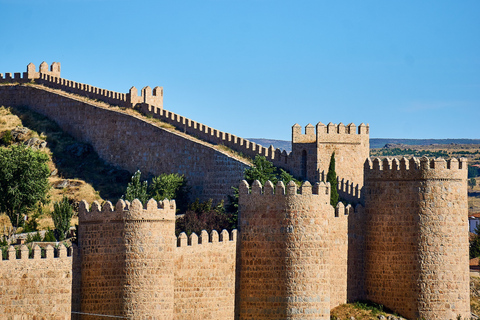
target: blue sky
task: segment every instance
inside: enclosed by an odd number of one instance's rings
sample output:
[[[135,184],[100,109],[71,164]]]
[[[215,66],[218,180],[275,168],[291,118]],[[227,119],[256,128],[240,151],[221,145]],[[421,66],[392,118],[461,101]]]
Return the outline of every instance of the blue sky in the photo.
[[[26,71],[26,64],[57,61],[62,63],[62,77],[119,92],[127,92],[130,87],[164,86],[164,108],[216,128],[247,138],[265,138],[291,140],[291,125],[322,122],[369,123],[371,138],[480,138],[480,1],[335,1],[228,0],[162,1],[83,0],[42,1],[0,0],[0,12],[3,27],[0,32],[0,73]]]

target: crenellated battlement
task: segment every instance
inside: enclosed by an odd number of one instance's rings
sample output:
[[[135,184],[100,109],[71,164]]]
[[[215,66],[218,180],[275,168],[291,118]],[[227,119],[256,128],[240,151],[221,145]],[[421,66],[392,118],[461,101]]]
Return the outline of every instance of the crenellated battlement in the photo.
[[[133,200],[132,203],[120,199],[114,207],[111,202],[107,201],[101,206],[98,202],[94,201],[89,209],[88,203],[84,200],[82,200],[79,205],[79,222],[81,223],[109,221],[126,221],[131,220],[148,222],[154,220],[175,220],[175,213],[176,209],[175,200],[166,200],[158,202],[151,198],[144,207],[138,199]]]
[[[369,159],[369,124],[308,124],[304,129],[296,123],[292,128],[292,152],[262,146],[163,109],[163,87],[130,88],[128,93],[115,92],[60,78],[60,63],[48,64],[44,62],[38,68],[29,63],[26,73],[0,74],[0,93],[0,98],[5,106],[27,105],[53,119],[74,136],[91,144],[105,160],[130,171],[139,168],[153,174],[175,171],[191,175],[190,182],[201,196],[224,196],[228,187],[239,183],[247,162],[229,156],[204,142],[225,146],[251,158],[261,155],[305,182],[300,186],[291,181],[287,184],[255,181],[250,185],[244,180],[239,185],[239,231],[216,231],[175,235],[175,201],[149,201],[144,206],[139,200],[98,203],[80,202],[78,233],[79,250],[53,247],[9,247],[0,277],[15,281],[0,287],[0,295],[13,302],[5,309],[0,303],[0,314],[16,312],[19,305],[46,306],[43,293],[33,304],[30,297],[18,297],[18,288],[50,287],[53,278],[62,294],[40,314],[45,317],[63,303],[66,317],[70,315],[70,298],[81,312],[141,318],[176,319],[284,319],[328,319],[332,308],[348,301],[369,299],[383,305],[408,318],[445,319],[469,316],[468,293],[467,164],[465,159]],[[114,111],[82,98],[101,100],[114,106],[139,109],[146,115],[174,125],[177,129],[203,141],[159,129],[143,119]],[[335,158],[339,195],[356,206],[339,203],[334,208],[330,204],[331,184],[323,182],[333,153]]]
[[[128,93],[124,93],[108,90],[62,78],[60,74],[61,67],[59,62],[53,62],[49,69],[47,62],[42,62],[37,72],[34,63],[29,63],[27,67],[27,72],[21,73],[10,73],[0,74],[0,83],[25,83],[33,81],[48,87],[87,97],[87,98],[99,100],[114,105],[121,107],[132,108],[139,104],[146,104],[161,108],[163,107],[163,88],[158,86],[154,87],[153,90],[148,86],[143,88],[138,96],[138,90],[133,86]]]
[[[372,159],[368,158],[365,163],[365,180],[412,180],[445,179],[449,180],[462,179],[466,179],[467,175],[467,162],[466,158],[462,158],[458,159],[454,158],[446,160],[442,158],[432,159],[425,157],[419,159],[414,157],[408,159],[404,157],[400,159],[383,158],[385,159],[376,158]]]
[[[363,201],[363,187],[360,185],[345,179],[340,179],[340,177],[337,177],[337,189],[342,199],[352,202],[358,203]]]
[[[240,184],[239,189],[239,194],[246,195],[256,195],[254,194],[263,195],[290,196],[295,196],[316,195],[328,198],[330,198],[330,183],[321,182],[315,183],[314,187],[307,181],[303,182],[302,186],[298,188],[295,182],[291,181],[285,186],[283,182],[279,181],[275,187],[271,181],[267,181],[262,189],[261,181],[255,180],[252,185],[251,189],[247,181],[243,180]]]
[[[27,71],[22,73],[18,72],[14,73],[6,73],[4,74],[0,73],[0,83],[6,83],[15,82],[24,83],[32,81],[38,79],[42,77],[42,75],[47,75],[55,77],[60,77],[61,66],[59,62],[53,62],[49,69],[49,65],[48,65],[44,60],[40,65],[37,73],[36,66],[32,63],[27,64]]]
[[[218,130],[170,111],[144,103],[140,103],[140,109],[142,113],[170,124],[174,126],[179,130],[205,141],[213,144],[226,146],[237,152],[244,154],[246,156],[253,158],[258,155],[264,156],[276,165],[285,168],[290,154],[272,146],[268,148],[232,134]],[[137,91],[133,91],[133,95]]]
[[[163,108],[163,87],[156,86],[153,90],[148,86],[144,87],[141,91],[141,95],[138,95],[138,90],[134,86],[130,88],[128,95],[127,93],[127,98],[132,107],[138,104],[144,104],[156,107],[157,108]]]
[[[50,244],[43,249],[37,244],[34,245],[32,249],[34,255],[30,256],[30,251],[27,245],[20,246],[19,251],[19,255],[17,255],[17,251],[14,246],[9,246],[7,255],[7,259],[4,260],[0,259],[0,263],[4,262],[13,262],[21,260],[34,261],[57,259],[67,258],[72,260],[72,254],[75,249],[72,247],[67,247],[61,242],[56,249]],[[42,255],[42,250],[43,252],[43,258]]]
[[[230,243],[234,244],[237,240],[237,229],[233,230],[229,233],[225,228],[220,234],[216,230],[212,230],[210,234],[205,230],[202,230],[200,236],[193,232],[189,237],[184,231],[177,237],[177,247],[194,247],[202,245],[213,244],[226,244]]]
[[[319,141],[333,139],[337,138],[336,135],[341,135],[339,136],[348,135],[369,135],[369,125],[362,123],[357,127],[355,124],[351,123],[345,126],[343,123],[335,124],[331,123],[331,122],[326,125],[320,122],[319,121],[315,127],[311,124],[306,125],[304,133],[302,133],[302,127],[298,124],[292,125],[292,143],[313,143]]]

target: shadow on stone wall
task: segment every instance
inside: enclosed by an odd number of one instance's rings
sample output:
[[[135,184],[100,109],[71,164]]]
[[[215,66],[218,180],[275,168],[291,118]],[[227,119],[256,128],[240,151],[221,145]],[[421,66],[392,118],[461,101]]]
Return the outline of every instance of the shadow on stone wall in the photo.
[[[17,115],[22,121],[23,126],[35,131],[41,136],[46,136],[47,147],[52,153],[52,159],[58,172],[52,171],[52,175],[57,175],[65,179],[63,182],[53,186],[59,188],[65,188],[70,186],[71,182],[65,181],[69,179],[80,179],[92,185],[94,189],[98,191],[101,198],[116,202],[123,194],[127,184],[130,180],[131,175],[128,171],[119,169],[104,162],[98,155],[90,145],[78,141],[68,134],[62,131],[58,125],[53,121],[46,117],[30,110],[26,107],[11,107],[12,114]]]

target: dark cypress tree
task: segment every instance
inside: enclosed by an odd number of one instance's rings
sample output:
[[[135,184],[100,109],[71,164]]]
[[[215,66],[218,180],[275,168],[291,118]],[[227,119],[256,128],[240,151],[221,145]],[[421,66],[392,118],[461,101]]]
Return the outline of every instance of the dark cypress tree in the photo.
[[[339,200],[339,196],[337,188],[337,176],[335,170],[335,152],[333,152],[331,158],[329,167],[327,175],[327,180],[330,184],[331,189],[330,194],[331,192],[331,197],[330,202],[333,207],[337,207],[336,206]]]

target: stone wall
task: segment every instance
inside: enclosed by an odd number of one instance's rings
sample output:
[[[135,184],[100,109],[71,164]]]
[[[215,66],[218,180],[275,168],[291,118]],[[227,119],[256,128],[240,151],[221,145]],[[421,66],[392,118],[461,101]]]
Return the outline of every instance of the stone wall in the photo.
[[[247,162],[234,158],[206,143],[182,134],[173,132],[151,124],[137,117],[106,108],[87,103],[40,86],[28,85],[5,85],[0,87],[0,105],[11,106],[27,106],[33,110],[49,117],[58,123],[62,129],[81,141],[91,144],[102,159],[121,168],[134,172],[139,169],[146,175],[150,174],[155,175],[174,172],[185,175],[191,188],[192,199],[199,198],[203,200],[210,198],[217,200],[226,199],[226,195],[233,193],[231,187],[238,185],[243,176],[243,170],[249,166]]]
[[[329,260],[330,270],[330,309],[342,304],[347,302],[347,275],[348,241],[348,224],[349,214],[353,213],[353,209],[351,206],[345,207],[343,203],[339,202],[333,215],[329,218],[329,248],[330,256]]]
[[[81,261],[81,312],[86,313],[113,316],[122,316],[134,319],[142,319],[173,320],[174,298],[174,277],[173,279],[175,237],[174,232],[175,210],[175,202],[166,200],[158,203],[151,199],[144,208],[137,199],[130,203],[119,200],[115,207],[107,201],[102,208],[95,201],[89,211],[87,202],[81,201],[79,209],[79,253]]]
[[[55,258],[54,255],[54,247],[47,246],[44,259],[41,255],[41,248],[34,245],[33,257],[29,259],[29,252],[26,246],[21,246],[21,256],[17,260],[14,247],[9,247],[8,260],[0,260],[0,295],[1,299],[0,310],[0,319],[35,319],[41,317],[47,319],[65,320],[70,319],[71,313],[72,289],[72,254],[61,244]]]
[[[465,161],[453,159],[447,162],[443,159],[429,160],[428,158],[404,160],[369,160],[365,167],[366,237],[365,269],[366,293],[368,299],[381,304],[410,319],[453,319],[460,315],[464,318],[470,318],[469,293],[467,198],[467,165]]]
[[[363,184],[363,166],[365,161],[369,156],[369,126],[362,123],[358,127],[352,124],[346,126],[341,123],[339,125],[330,123],[327,126],[319,122],[315,127],[310,124],[305,127],[305,131],[303,134],[301,126],[297,124],[292,127],[292,151],[287,158],[287,166],[294,175],[313,182],[326,181],[332,153],[335,151],[336,173],[340,182],[338,186],[340,195],[343,199],[353,202],[362,202],[361,195],[361,191]]]
[[[185,233],[180,234],[175,251],[174,279],[174,318],[180,320],[215,319],[233,320],[235,303],[235,275],[237,240],[237,233],[235,229],[230,234],[225,230],[219,235],[217,231],[212,231],[210,235],[204,230],[199,237],[193,232],[188,239]]]
[[[269,180],[263,188],[259,182],[255,180],[250,191],[248,185],[244,180],[239,189],[240,224],[239,257],[239,271],[237,297],[237,319],[329,319],[330,313],[330,240],[329,236],[330,218],[334,216],[334,211],[330,204],[329,186],[323,183],[317,184],[313,187],[307,182],[303,184],[299,195],[295,183],[291,182],[285,187],[281,181],[275,188]]]

